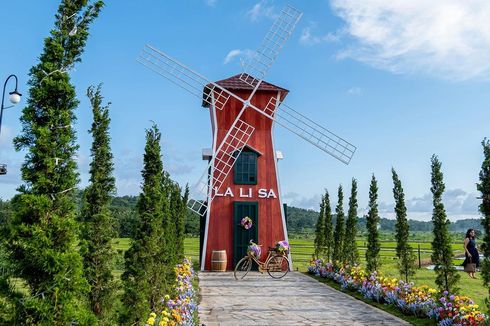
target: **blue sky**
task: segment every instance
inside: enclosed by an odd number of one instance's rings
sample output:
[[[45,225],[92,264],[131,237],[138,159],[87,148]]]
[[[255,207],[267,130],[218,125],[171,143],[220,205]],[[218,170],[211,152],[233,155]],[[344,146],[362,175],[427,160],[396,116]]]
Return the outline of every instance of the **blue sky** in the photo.
[[[373,172],[379,181],[380,209],[384,217],[393,217],[391,166],[396,167],[404,186],[410,218],[429,219],[431,210],[430,181],[430,157],[434,152],[441,159],[447,189],[445,200],[448,215],[453,219],[477,215],[476,183],[482,159],[481,140],[489,136],[490,70],[490,4],[485,0],[466,2],[447,0],[429,2],[421,0],[361,1],[226,1],[222,0],[146,1],[108,1],[100,16],[94,23],[83,60],[71,73],[80,101],[76,126],[80,148],[78,157],[82,186],[86,185],[89,160],[91,111],[84,93],[88,86],[102,82],[105,99],[111,102],[111,133],[119,195],[139,193],[145,130],[155,120],[163,134],[163,159],[173,178],[182,184],[196,182],[206,167],[201,160],[201,149],[212,145],[208,111],[200,107],[200,101],[137,63],[136,58],[145,44],[151,44],[213,80],[219,80],[240,72],[239,58],[256,49],[282,7],[289,3],[305,13],[265,80],[291,90],[286,100],[289,105],[359,147],[351,163],[348,167],[279,127],[275,130],[276,148],[283,151],[285,158],[279,165],[280,180],[284,201],[292,205],[316,209],[324,188],[328,189],[335,203],[338,184],[343,184],[346,193],[350,191],[350,181],[353,176],[359,181],[360,214],[367,206],[369,182]],[[22,0],[2,3],[0,69],[1,82],[11,73],[18,74],[20,91],[27,94],[28,71],[41,53],[43,42],[53,24],[57,1]],[[9,175],[0,177],[0,198],[10,198],[21,181],[19,170],[25,154],[14,152],[11,140],[20,130],[19,115],[24,102],[5,112],[0,141],[0,161],[9,165]]]

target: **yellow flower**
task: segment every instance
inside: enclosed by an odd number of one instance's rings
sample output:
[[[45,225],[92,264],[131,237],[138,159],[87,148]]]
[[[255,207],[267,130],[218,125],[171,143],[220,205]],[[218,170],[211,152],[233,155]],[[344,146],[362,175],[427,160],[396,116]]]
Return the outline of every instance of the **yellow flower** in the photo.
[[[146,323],[151,326],[154,325],[155,319],[154,317],[150,317],[150,319],[149,317]]]

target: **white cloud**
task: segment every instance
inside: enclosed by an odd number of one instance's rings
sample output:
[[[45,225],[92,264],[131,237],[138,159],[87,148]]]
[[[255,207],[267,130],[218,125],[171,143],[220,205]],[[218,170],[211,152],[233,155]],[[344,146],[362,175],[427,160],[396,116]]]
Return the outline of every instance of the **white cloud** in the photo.
[[[224,60],[223,64],[227,64],[234,58],[238,56],[242,53],[242,51],[238,49],[236,49],[229,51],[229,52],[226,56]]]
[[[206,5],[211,6],[209,7],[214,7],[216,5],[217,1],[218,0],[205,0]]]
[[[290,206],[298,207],[306,209],[310,209],[318,211],[319,209],[320,204],[321,200],[321,195],[317,194],[312,197],[305,197],[300,195],[300,194],[293,192],[288,192],[282,196],[283,202]]]
[[[426,73],[440,78],[452,80],[483,79],[490,79],[490,30],[489,26],[490,16],[490,2],[486,0],[440,0],[436,1],[416,0],[367,0],[359,1],[331,0],[333,11],[346,22],[345,32],[355,39],[355,44],[338,54],[339,58],[351,58],[397,73]]]
[[[274,6],[272,6],[268,5],[268,1],[261,1],[257,3],[256,3],[251,9],[246,12],[246,17],[247,17],[253,22],[257,22],[261,17],[265,17],[271,19],[275,19],[279,16],[278,15],[275,10]]]
[[[357,87],[353,87],[349,89],[348,88],[347,93],[348,95],[357,96],[361,95],[362,93],[362,92],[361,88]]]
[[[244,57],[247,59],[250,58],[255,55],[256,52],[252,50],[248,49],[240,50],[242,49],[234,49],[230,51],[229,51],[225,58],[223,62],[225,65],[232,61],[235,57],[243,56]]]
[[[312,27],[311,26],[303,29],[299,40],[301,44],[308,45],[314,45],[327,42],[334,42],[339,40],[340,38],[340,33],[332,33],[330,32],[326,34],[318,36],[319,35],[313,35],[311,29],[312,31]]]

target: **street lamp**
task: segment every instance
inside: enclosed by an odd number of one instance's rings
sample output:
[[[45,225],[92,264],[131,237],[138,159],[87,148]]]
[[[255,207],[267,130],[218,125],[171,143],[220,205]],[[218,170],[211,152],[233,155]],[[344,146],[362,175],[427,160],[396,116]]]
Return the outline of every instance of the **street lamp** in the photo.
[[[3,110],[13,107],[16,104],[20,102],[22,94],[20,94],[17,90],[18,84],[18,80],[16,75],[12,74],[13,75],[8,76],[4,84],[3,89],[1,106],[0,115],[0,135],[1,133],[1,126],[2,122]],[[15,87],[14,91],[10,92],[9,93],[9,99],[12,104],[11,106],[6,107],[4,106],[5,92],[6,86],[10,78],[13,78],[11,77],[15,78]]]

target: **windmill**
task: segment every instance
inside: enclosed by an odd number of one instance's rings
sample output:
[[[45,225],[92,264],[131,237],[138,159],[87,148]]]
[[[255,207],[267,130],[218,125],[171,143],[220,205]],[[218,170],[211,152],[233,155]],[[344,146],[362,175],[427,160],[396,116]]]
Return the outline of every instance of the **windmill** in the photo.
[[[242,73],[220,81],[213,82],[164,53],[149,45],[145,47],[138,58],[139,62],[202,100],[202,106],[209,108],[213,133],[213,148],[207,153],[203,153],[203,158],[208,160],[209,164],[191,193],[188,207],[204,219],[204,234],[201,238],[201,270],[210,269],[211,251],[224,249],[232,259],[228,260],[227,269],[231,269],[246,252],[248,242],[251,238],[266,246],[273,246],[277,240],[287,239],[287,234],[284,208],[281,201],[277,173],[277,162],[283,155],[275,151],[272,136],[273,125],[279,125],[344,163],[349,164],[356,147],[285,104],[284,99],[289,91],[264,81],[265,76],[293,31],[303,13],[287,5],[275,21],[256,52],[244,65]],[[252,220],[252,226],[249,230],[241,227],[240,221],[247,216]]]

